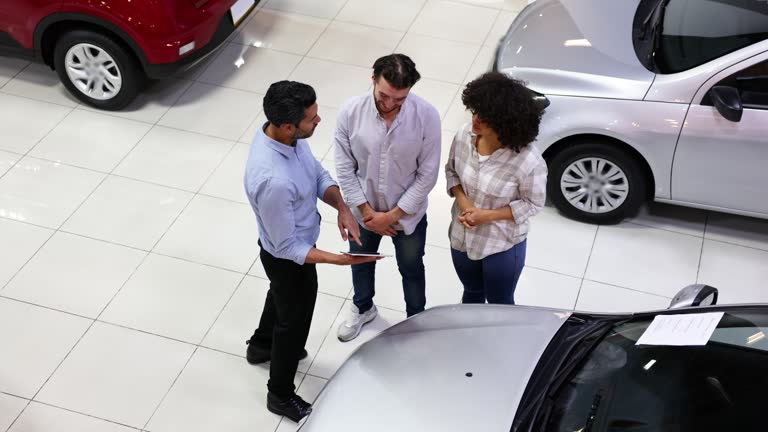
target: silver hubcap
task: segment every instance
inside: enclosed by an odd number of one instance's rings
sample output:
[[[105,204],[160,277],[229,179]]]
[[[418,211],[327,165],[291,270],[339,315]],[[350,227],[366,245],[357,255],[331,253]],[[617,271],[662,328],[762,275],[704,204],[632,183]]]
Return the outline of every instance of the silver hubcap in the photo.
[[[567,167],[560,180],[560,187],[564,196],[574,207],[589,213],[605,213],[614,210],[622,205],[628,196],[630,186],[625,172],[613,163],[601,158],[590,157],[578,160]]]
[[[92,44],[81,43],[73,46],[69,49],[65,57],[66,72],[73,84],[83,93],[91,98],[99,100],[109,100],[118,94],[122,85],[122,76],[116,62],[106,51]]]

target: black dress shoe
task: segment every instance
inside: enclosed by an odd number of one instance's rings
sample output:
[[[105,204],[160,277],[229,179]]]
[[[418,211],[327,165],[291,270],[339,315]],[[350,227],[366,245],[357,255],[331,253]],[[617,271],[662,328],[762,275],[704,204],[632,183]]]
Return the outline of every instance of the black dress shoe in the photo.
[[[303,418],[311,413],[312,409],[312,405],[305,401],[299,396],[295,394],[286,399],[279,398],[270,392],[267,396],[267,407],[269,411],[275,414],[283,416],[297,423]]]
[[[254,365],[264,363],[270,361],[271,357],[271,350],[267,350],[260,348],[255,345],[250,345],[250,341],[245,341],[248,346],[246,354],[246,358],[249,364]],[[303,348],[299,360],[303,360],[304,358],[308,357],[308,352]]]

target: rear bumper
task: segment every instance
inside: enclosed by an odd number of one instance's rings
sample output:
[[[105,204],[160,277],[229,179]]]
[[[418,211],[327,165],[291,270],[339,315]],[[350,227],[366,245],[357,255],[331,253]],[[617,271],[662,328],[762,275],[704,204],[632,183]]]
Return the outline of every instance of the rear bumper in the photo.
[[[153,63],[147,62],[143,64],[144,69],[147,76],[152,79],[165,79],[190,68],[202,61],[216,51],[236,29],[231,14],[227,11],[220,19],[213,34],[205,45],[192,51],[191,53],[182,57],[175,61],[166,63]],[[259,4],[259,0],[254,0],[254,7]]]

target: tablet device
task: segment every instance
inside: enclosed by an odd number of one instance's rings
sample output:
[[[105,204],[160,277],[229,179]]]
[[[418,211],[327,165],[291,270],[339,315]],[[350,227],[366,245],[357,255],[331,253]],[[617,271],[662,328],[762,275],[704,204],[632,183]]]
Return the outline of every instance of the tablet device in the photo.
[[[383,254],[381,254],[377,252],[360,252],[344,251],[339,252],[346,255],[354,256],[369,257],[391,257],[391,255]]]

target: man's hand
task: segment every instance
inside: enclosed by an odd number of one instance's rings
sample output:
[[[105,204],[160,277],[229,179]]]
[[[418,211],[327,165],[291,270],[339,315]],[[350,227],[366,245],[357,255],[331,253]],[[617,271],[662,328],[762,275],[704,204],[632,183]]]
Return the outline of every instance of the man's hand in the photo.
[[[352,240],[360,246],[362,246],[360,239],[360,228],[354,216],[345,204],[339,211],[337,221],[341,236],[344,241]]]
[[[355,256],[344,254],[339,254],[337,259],[332,262],[332,264],[341,265],[352,265],[361,264],[369,262],[378,261],[384,257],[368,256]]]
[[[367,215],[363,215],[363,221],[369,229],[381,235],[393,237],[397,235],[397,231],[394,229],[393,225],[398,222],[391,213],[379,212],[372,211]]]

